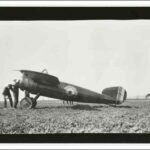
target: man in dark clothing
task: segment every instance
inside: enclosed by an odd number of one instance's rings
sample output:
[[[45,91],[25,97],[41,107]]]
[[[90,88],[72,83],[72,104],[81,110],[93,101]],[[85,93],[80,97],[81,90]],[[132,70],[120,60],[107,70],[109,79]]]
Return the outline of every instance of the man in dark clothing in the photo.
[[[12,86],[11,91],[13,92],[14,100],[14,108],[17,108],[18,101],[19,95],[19,81],[14,80],[15,84]]]
[[[25,90],[25,97],[30,97],[30,93],[29,92]]]
[[[18,101],[19,95],[19,82],[16,81],[13,87],[14,101],[14,108],[17,108]]]
[[[4,108],[7,108],[7,99],[9,99],[10,105],[12,107],[13,107],[13,103],[10,91],[11,85],[9,85],[5,87],[2,94],[3,94],[4,98]]]

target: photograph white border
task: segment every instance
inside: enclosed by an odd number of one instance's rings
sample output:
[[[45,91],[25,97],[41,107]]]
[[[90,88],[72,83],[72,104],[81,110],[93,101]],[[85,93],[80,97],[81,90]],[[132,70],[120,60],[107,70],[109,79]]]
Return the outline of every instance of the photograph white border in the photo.
[[[0,7],[150,7],[150,1],[0,1]],[[150,144],[111,144],[107,143],[105,144],[101,143],[97,144],[69,144],[71,143],[65,144],[52,144],[54,143],[46,144],[42,143],[38,144],[21,144],[19,143],[15,144],[10,144],[6,143],[6,144],[1,143],[0,145],[0,149],[150,149]]]
[[[52,144],[43,144],[45,143],[40,144],[36,143],[38,144],[19,144],[21,143],[15,144],[10,144],[6,143],[8,144],[0,144],[0,149],[24,149],[22,150],[29,149],[59,149],[67,150],[72,149],[72,150],[79,149],[86,149],[90,150],[95,149],[124,149],[122,150],[129,149],[136,149],[140,150],[139,149],[143,150],[146,149],[150,149],[150,144],[111,144],[107,143],[105,144],[101,143],[97,144],[92,143],[90,144],[76,144],[72,143],[64,144],[58,144],[60,143],[55,144],[51,143]]]

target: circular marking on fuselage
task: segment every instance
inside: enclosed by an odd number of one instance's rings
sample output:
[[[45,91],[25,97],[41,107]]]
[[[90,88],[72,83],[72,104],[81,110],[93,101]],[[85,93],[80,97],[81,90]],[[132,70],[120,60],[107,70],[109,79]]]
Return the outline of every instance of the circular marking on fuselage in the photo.
[[[73,95],[73,97],[77,96],[78,92],[76,88],[73,86],[68,85],[64,87],[65,93],[68,95],[66,96],[72,97]]]

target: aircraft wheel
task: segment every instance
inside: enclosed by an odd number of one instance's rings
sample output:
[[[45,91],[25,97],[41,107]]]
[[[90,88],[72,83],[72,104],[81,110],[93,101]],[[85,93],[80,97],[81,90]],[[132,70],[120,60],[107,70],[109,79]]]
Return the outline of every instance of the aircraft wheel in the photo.
[[[32,100],[30,99],[32,98],[26,97],[24,98],[20,101],[20,107],[23,109],[31,109],[33,104]]]

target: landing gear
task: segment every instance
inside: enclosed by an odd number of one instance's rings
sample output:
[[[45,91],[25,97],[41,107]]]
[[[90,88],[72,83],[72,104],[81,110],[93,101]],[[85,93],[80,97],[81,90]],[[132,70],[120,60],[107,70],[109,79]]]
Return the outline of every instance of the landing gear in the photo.
[[[35,108],[37,104],[37,100],[32,99],[32,108]]]
[[[37,104],[37,99],[39,98],[40,94],[38,94],[34,97],[36,98],[27,97],[23,98],[20,102],[20,107],[23,109],[28,109],[35,108]]]
[[[20,107],[23,109],[31,109],[33,104],[32,99],[28,97],[23,98],[20,102]]]

